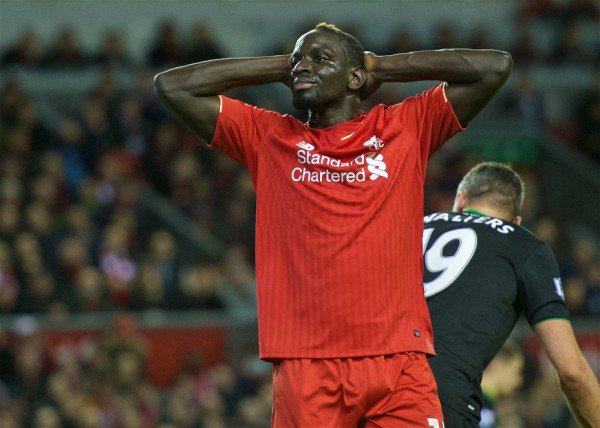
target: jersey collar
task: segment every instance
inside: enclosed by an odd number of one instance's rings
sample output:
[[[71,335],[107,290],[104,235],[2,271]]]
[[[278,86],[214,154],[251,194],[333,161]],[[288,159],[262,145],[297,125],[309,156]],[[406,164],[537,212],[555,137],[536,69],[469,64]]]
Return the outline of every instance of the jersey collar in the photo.
[[[471,209],[466,209],[462,211],[464,212],[480,216],[488,217],[486,215],[478,211]]]

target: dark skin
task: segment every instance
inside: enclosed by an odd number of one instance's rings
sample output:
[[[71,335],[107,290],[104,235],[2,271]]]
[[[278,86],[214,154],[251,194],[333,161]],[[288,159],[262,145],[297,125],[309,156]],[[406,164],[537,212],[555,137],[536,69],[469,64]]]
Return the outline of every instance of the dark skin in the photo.
[[[310,127],[325,128],[356,118],[360,113],[361,99],[365,99],[377,90],[381,84],[388,82],[405,82],[425,80],[447,81],[446,94],[460,122],[464,126],[478,114],[507,79],[512,68],[512,59],[508,53],[494,50],[453,49],[430,51],[421,51],[384,56],[378,56],[370,52],[364,52],[364,66],[351,64],[341,46],[339,36],[329,31],[316,29],[300,37],[291,56],[283,55],[248,58],[234,58],[206,61],[171,69],[157,75],[155,79],[155,88],[161,100],[181,119],[206,141],[212,141],[220,106],[218,94],[237,87],[281,82],[291,87],[295,106],[308,109]]]

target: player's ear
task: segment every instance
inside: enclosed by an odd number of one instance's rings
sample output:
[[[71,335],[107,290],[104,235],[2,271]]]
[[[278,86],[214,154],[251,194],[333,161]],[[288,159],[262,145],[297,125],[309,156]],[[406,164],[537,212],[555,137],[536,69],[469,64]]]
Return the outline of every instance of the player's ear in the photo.
[[[464,210],[468,203],[468,198],[466,194],[462,191],[458,191],[455,200],[454,204],[453,211],[460,211]]]
[[[513,222],[518,225],[521,225],[522,219],[522,217],[520,216],[516,216]]]
[[[361,66],[354,68],[350,71],[348,87],[350,90],[355,91],[359,90],[363,86],[366,81],[366,74],[365,69]]]

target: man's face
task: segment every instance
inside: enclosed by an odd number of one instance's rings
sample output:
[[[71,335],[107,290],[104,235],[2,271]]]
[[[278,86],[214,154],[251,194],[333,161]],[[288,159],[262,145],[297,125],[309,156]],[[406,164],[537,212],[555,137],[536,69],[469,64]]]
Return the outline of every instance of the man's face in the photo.
[[[290,80],[293,98],[293,103],[296,108],[303,110],[334,104],[344,98],[348,90],[348,85],[352,70],[348,64],[345,53],[341,45],[340,37],[328,31],[320,30],[312,30],[299,38],[291,57],[291,75]]]

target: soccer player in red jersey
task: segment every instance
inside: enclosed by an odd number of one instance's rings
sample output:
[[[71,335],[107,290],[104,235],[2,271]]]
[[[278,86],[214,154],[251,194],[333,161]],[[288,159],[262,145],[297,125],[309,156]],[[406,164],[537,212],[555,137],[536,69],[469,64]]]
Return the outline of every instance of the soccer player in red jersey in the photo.
[[[501,51],[458,49],[404,53],[382,57],[366,51],[354,37],[328,24],[321,24],[299,38],[291,55],[211,60],[168,70],[155,76],[155,87],[161,100],[201,137],[249,169],[257,194],[256,263],[260,357],[274,363],[273,427],[441,427],[443,419],[434,381],[426,357],[434,352],[430,322],[422,288],[423,181],[429,156],[470,121],[481,110],[508,77],[512,64],[511,56]],[[289,84],[296,108],[308,110],[308,123],[219,95],[232,88],[274,82]],[[378,105],[366,114],[360,111],[361,100],[371,95],[382,83],[433,80],[446,82],[396,105]]]

